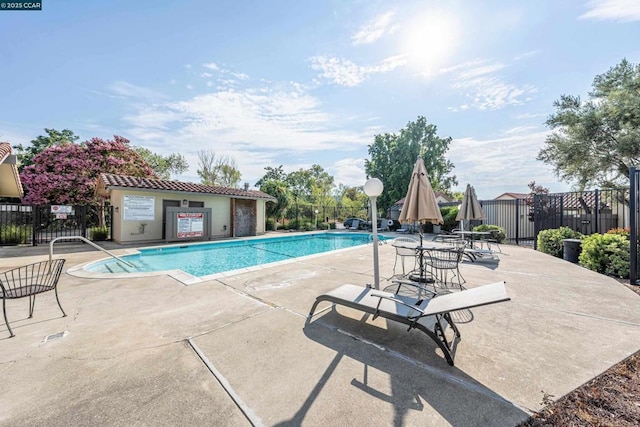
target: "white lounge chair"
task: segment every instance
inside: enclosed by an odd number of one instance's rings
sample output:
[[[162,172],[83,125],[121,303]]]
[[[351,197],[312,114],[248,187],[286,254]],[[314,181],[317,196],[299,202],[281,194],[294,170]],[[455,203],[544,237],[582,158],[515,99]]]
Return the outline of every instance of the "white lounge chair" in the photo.
[[[351,224],[351,227],[348,228],[349,231],[357,231],[359,228],[359,220],[354,219]]]
[[[378,316],[408,325],[410,329],[415,328],[427,334],[441,349],[449,365],[454,366],[451,343],[447,339],[445,333],[446,325],[450,325],[456,337],[460,337],[460,333],[452,319],[450,313],[456,311],[511,300],[506,292],[504,282],[495,283],[432,298],[418,299],[360,286],[346,284],[317,297],[308,316],[307,323],[310,321],[319,303],[325,301],[373,314],[375,320]]]

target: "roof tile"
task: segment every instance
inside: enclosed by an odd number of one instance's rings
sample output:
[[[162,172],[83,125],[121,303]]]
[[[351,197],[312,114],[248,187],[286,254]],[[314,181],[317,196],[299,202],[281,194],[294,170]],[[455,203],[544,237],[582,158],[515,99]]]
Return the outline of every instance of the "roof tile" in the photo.
[[[244,198],[255,199],[263,199],[275,201],[274,197],[261,191],[205,185],[195,183],[147,178],[102,173],[99,178],[104,184],[106,188],[112,187],[137,189],[158,190],[221,195]]]

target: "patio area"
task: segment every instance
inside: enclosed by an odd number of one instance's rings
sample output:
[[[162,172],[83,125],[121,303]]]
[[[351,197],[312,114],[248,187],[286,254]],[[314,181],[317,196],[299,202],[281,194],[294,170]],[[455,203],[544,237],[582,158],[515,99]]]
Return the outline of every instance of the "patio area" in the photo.
[[[307,313],[318,295],[346,283],[362,285],[373,282],[372,246],[365,246],[187,286],[168,276],[126,279],[88,279],[63,273],[58,289],[60,300],[68,316],[62,318],[52,292],[38,296],[33,318],[28,318],[27,300],[10,300],[6,310],[16,337],[9,339],[6,325],[0,324],[0,373],[2,377],[0,425],[306,425],[399,425],[514,426],[541,407],[546,394],[559,398],[640,349],[640,296],[615,280],[528,248],[504,245],[498,261],[465,262],[460,266],[468,288],[504,280],[511,301],[454,313],[462,338],[455,344],[455,366],[449,366],[434,342],[422,333],[345,307],[320,311],[307,323]],[[12,249],[28,252],[30,248],[0,248],[0,270],[48,259],[47,251],[38,246],[39,255],[15,257],[6,256]],[[389,243],[379,246],[381,289],[390,284],[396,251]],[[97,251],[62,253],[56,248],[55,258],[67,258],[65,269],[105,256]],[[44,336],[66,331],[64,337],[43,343]],[[127,249],[113,249],[118,255]]]

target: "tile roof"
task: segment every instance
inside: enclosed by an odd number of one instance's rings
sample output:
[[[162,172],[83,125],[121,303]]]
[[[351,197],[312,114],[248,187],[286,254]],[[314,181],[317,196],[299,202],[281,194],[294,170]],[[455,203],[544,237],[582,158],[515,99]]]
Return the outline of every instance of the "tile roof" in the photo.
[[[530,198],[531,194],[529,193],[527,193],[505,192],[494,198],[495,201],[504,197],[509,197],[513,199],[526,199]]]
[[[0,181],[0,196],[5,197],[9,197],[22,198],[24,195],[23,188],[20,179],[15,157],[12,153],[12,148],[10,144],[5,142],[0,142],[0,173],[3,177]],[[12,155],[11,161],[7,162],[5,161]],[[12,177],[8,179],[7,174]]]
[[[261,191],[240,189],[206,185],[186,182],[145,178],[120,175],[102,173],[99,178],[106,188],[125,188],[167,191],[221,195],[249,199],[264,199],[270,201],[276,201],[274,197]]]
[[[0,143],[0,164],[12,151],[11,146],[9,143],[1,142]]]

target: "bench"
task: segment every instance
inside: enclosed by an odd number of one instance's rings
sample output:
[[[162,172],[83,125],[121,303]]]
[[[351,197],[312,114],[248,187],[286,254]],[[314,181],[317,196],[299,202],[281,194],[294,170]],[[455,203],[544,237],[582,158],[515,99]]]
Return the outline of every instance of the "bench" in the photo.
[[[11,269],[0,273],[0,298],[2,298],[3,312],[6,325],[11,337],[15,336],[12,331],[7,318],[6,309],[6,300],[29,297],[29,319],[33,316],[36,295],[45,292],[54,291],[57,303],[65,318],[66,315],[58,299],[57,286],[65,261],[64,259],[57,259],[52,261],[43,261]]]

